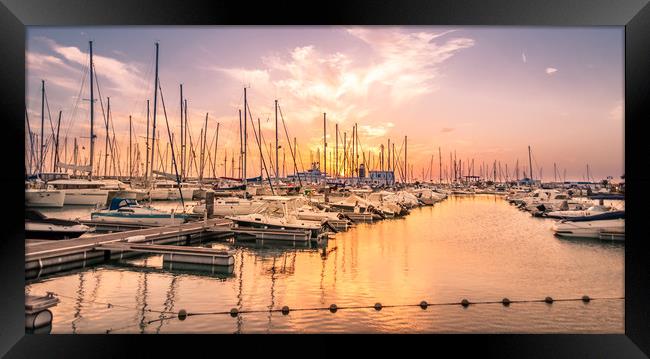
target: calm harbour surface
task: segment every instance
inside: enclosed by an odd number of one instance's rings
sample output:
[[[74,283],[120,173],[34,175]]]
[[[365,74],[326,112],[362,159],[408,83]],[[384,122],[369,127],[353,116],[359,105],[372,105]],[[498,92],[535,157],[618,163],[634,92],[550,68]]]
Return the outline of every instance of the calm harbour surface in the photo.
[[[267,310],[287,306],[292,309],[354,306],[417,304],[424,299],[429,303],[458,302],[465,297],[470,301],[500,301],[504,296],[512,300],[579,298],[586,294],[593,297],[624,297],[624,244],[597,240],[569,240],[555,237],[550,229],[553,220],[534,217],[510,205],[502,197],[490,195],[453,196],[431,207],[416,208],[405,218],[360,225],[329,240],[326,250],[267,245],[242,245],[214,241],[205,245],[236,249],[235,264],[228,273],[166,270],[160,255],[133,258],[29,281],[26,287],[26,293],[41,294],[50,291],[59,294],[61,302],[51,309],[54,316],[51,333],[322,333],[624,333],[624,299],[543,303],[514,303],[506,308],[500,304],[429,306],[425,311],[417,306],[356,309],[291,311],[288,315]],[[266,312],[240,314],[236,319],[227,314],[189,316],[184,320],[157,311],[226,312],[233,308]],[[87,217],[88,207],[43,211],[46,215],[64,218]],[[175,203],[153,203],[158,208],[174,208]]]

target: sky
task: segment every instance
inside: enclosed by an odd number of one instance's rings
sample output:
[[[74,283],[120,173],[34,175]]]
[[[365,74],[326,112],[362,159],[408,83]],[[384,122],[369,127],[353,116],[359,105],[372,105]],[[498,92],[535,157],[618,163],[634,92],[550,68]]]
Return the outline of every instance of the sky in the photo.
[[[94,62],[101,101],[95,103],[95,157],[105,152],[105,126],[101,108],[110,96],[111,121],[116,137],[116,154],[125,172],[131,115],[134,147],[138,144],[143,165],[146,130],[146,100],[153,102],[154,90],[155,42],[159,43],[159,79],[165,106],[158,100],[157,124],[162,142],[159,154],[164,155],[168,141],[164,111],[174,137],[180,133],[180,83],[187,102],[192,141],[196,145],[208,114],[207,141],[212,162],[217,122],[220,128],[215,171],[220,175],[231,173],[231,158],[239,149],[239,109],[243,109],[243,87],[247,87],[247,98],[256,127],[259,117],[266,149],[275,138],[274,99],[278,99],[290,138],[297,137],[300,170],[309,167],[310,158],[323,151],[323,113],[327,114],[328,154],[335,148],[335,123],[339,126],[341,153],[344,131],[350,139],[354,123],[358,124],[359,143],[370,167],[377,168],[380,145],[394,142],[402,162],[404,137],[408,135],[408,162],[415,178],[439,178],[439,148],[442,154],[443,177],[449,170],[450,152],[466,165],[474,161],[474,175],[484,163],[491,170],[495,160],[512,179],[517,161],[521,172],[528,167],[528,146],[532,147],[533,177],[554,180],[554,163],[567,180],[583,180],[588,164],[590,175],[596,180],[624,175],[624,27],[428,27],[254,26],[160,27],[140,26],[132,27],[28,27],[26,62],[26,101],[30,130],[40,136],[41,104],[41,79],[46,83],[45,137],[51,136],[61,110],[60,157],[70,163],[74,138],[79,142],[81,158],[87,158],[89,131],[88,41],[92,39]],[[259,151],[253,133],[249,133],[248,174],[259,174]],[[280,127],[280,144],[286,151],[286,174],[294,172],[284,129]],[[265,161],[269,163],[269,150],[264,150]],[[67,152],[63,150],[64,137],[68,143]],[[26,138],[28,161],[30,144]],[[282,172],[283,153],[279,154]]]

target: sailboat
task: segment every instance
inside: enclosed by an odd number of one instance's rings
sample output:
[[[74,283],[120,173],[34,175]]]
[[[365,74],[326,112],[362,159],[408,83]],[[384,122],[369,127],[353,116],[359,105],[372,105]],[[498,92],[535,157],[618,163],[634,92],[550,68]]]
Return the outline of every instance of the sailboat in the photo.
[[[78,170],[89,173],[88,179],[62,179],[49,182],[55,189],[64,190],[66,194],[64,204],[69,205],[88,205],[105,204],[108,198],[109,190],[105,189],[105,183],[101,181],[93,180],[92,176],[94,157],[94,141],[95,137],[94,130],[94,70],[92,46],[93,42],[89,40],[89,67],[90,77],[89,81],[90,93],[90,148],[89,165],[85,166],[80,166],[61,163],[57,163],[57,167]]]
[[[51,186],[47,186],[45,182],[43,182],[43,173],[44,155],[43,151],[44,145],[44,110],[42,110],[41,117],[41,152],[40,150],[39,172],[37,176],[30,177],[30,181],[26,181],[25,198],[25,207],[63,207],[65,196],[65,192],[55,189]],[[42,109],[44,108],[45,98],[45,82],[42,80]]]

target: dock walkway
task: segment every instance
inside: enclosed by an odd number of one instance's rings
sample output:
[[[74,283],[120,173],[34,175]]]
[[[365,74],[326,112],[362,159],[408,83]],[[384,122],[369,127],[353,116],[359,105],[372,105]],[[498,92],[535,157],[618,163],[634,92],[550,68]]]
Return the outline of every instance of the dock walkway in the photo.
[[[170,243],[179,244],[177,243],[189,244],[192,237],[207,234],[213,235],[217,233],[230,234],[231,221],[224,219],[215,218],[204,221],[191,222],[178,225],[151,228],[82,237],[73,239],[52,241],[40,241],[26,240],[25,257],[25,264],[26,270],[39,270],[45,267],[60,266],[62,271],[68,267],[63,265],[74,262],[82,262],[84,267],[87,260],[104,258],[104,251],[96,248],[106,244],[128,241],[136,241],[140,243],[161,244]]]

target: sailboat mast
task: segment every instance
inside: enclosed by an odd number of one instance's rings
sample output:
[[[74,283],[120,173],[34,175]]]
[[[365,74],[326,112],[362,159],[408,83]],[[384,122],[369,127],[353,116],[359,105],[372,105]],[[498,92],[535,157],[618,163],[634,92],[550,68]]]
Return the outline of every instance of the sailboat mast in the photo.
[[[180,143],[181,157],[180,161],[181,173],[181,177],[184,177],[185,173],[185,149],[184,132],[184,128],[183,124],[184,120],[183,113],[183,84],[180,84],[180,139]]]
[[[133,116],[129,115],[129,153],[128,157],[129,171],[129,179],[133,178],[132,177],[132,168],[133,170],[132,163],[132,117]]]
[[[90,65],[89,63],[90,79],[89,83],[90,85],[90,157],[89,162],[90,167],[89,178],[92,179],[94,158],[94,101],[94,71],[93,60],[92,41],[89,41],[89,57]]]
[[[244,119],[243,142],[243,162],[242,175],[244,187],[244,190],[246,190],[246,177],[247,157],[246,153],[247,151],[247,121],[248,117],[247,112],[247,91],[245,86],[244,89]]]
[[[62,111],[59,111],[58,119],[57,124],[57,128],[55,142],[54,164],[53,168],[53,172],[56,172],[57,166],[58,168],[59,156],[59,141],[60,125],[62,113]]]
[[[324,129],[323,135],[324,153],[323,151],[324,167],[324,171],[325,181],[326,183],[327,175],[327,150],[326,129],[326,113],[323,113],[323,131]]]
[[[217,178],[217,174],[216,170],[217,164],[217,150],[219,135],[219,131],[220,123],[217,123],[216,136],[214,152],[214,156],[213,171],[213,175],[215,179]]]
[[[148,99],[147,102],[147,119],[146,136],[146,140],[145,144],[146,146],[145,173],[144,172],[145,181],[148,177],[149,171],[149,137],[150,109],[150,103]]]
[[[107,97],[107,113],[105,121],[106,129],[105,145],[104,166],[104,177],[108,176],[107,175],[107,171],[108,167],[107,164],[107,160],[109,155],[108,151],[109,137],[109,123],[110,115],[109,117],[110,111],[110,97]]]
[[[156,121],[157,109],[158,85],[159,82],[158,73],[159,47],[159,43],[155,42],[155,69],[154,92],[153,117],[152,129],[152,151],[151,155],[152,173],[153,178],[153,168],[155,161],[154,162],[155,157],[154,156],[155,152],[153,148],[155,148]]]
[[[40,146],[40,150],[39,171],[39,175],[41,175],[43,171],[44,155],[44,148],[45,144],[44,137],[44,111],[45,93],[45,89],[44,80],[42,80],[42,89],[41,93],[42,97],[41,112],[41,127]]]
[[[338,123],[336,123],[335,126],[335,152],[335,175],[338,179],[339,173],[339,167],[338,150],[339,146],[338,135],[339,134],[338,127]]]
[[[277,98],[274,102],[275,106],[275,153],[276,163],[275,161],[276,167],[276,180],[279,184],[279,159],[278,152],[279,148],[278,135],[278,102]],[[260,129],[260,137],[261,135],[261,127]]]
[[[531,187],[532,187],[533,179],[532,162],[531,151],[530,146],[528,146],[529,162],[529,174]]]
[[[442,168],[441,153],[441,149],[439,146],[439,183],[442,183]]]
[[[405,177],[405,182],[408,183],[408,175],[407,158],[407,136],[405,136],[405,153],[404,162],[406,178]]]

